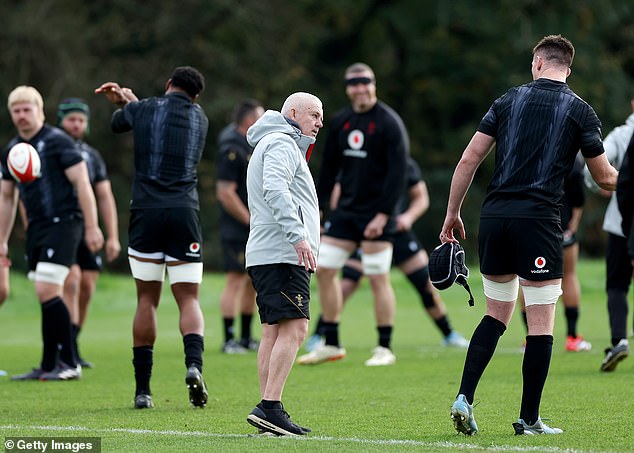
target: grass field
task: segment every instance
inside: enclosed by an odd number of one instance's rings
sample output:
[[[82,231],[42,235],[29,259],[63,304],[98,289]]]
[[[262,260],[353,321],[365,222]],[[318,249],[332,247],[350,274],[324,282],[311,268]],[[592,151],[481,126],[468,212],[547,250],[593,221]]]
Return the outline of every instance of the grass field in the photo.
[[[634,358],[622,362],[614,373],[599,373],[604,348],[610,343],[603,279],[604,269],[601,261],[582,261],[579,266],[583,297],[579,330],[594,346],[589,353],[566,353],[563,309],[558,307],[553,358],[541,408],[541,416],[566,432],[558,436],[514,436],[511,424],[518,416],[521,387],[521,344],[525,332],[518,312],[499,344],[497,352],[477,390],[475,415],[481,432],[472,437],[456,436],[448,415],[458,387],[465,351],[441,347],[439,335],[406,280],[398,272],[392,275],[399,306],[393,341],[398,364],[391,367],[367,368],[363,364],[376,342],[371,296],[366,282],[349,303],[342,319],[341,336],[349,355],[343,361],[311,367],[294,366],[284,393],[284,404],[295,420],[314,429],[305,439],[257,437],[245,418],[259,399],[255,354],[240,356],[224,356],[219,351],[222,334],[218,308],[219,295],[223,285],[222,275],[206,274],[200,295],[207,325],[204,373],[211,397],[205,410],[190,408],[184,383],[185,370],[175,304],[166,290],[159,311],[159,336],[156,346],[152,389],[156,406],[155,410],[132,410],[134,382],[131,360],[131,325],[135,304],[133,280],[128,276],[102,275],[80,343],[83,355],[96,364],[79,382],[15,382],[0,376],[0,437],[29,436],[102,437],[102,451],[208,452],[289,451],[379,451],[383,452],[471,450],[522,451],[634,451],[631,414],[634,407]],[[10,374],[23,373],[38,363],[40,356],[40,313],[31,284],[18,274],[11,275],[12,295],[0,310],[0,367]],[[474,271],[470,280],[477,306],[468,308],[466,292],[460,286],[443,292],[452,324],[468,337],[485,312],[479,275]],[[318,293],[314,291],[312,314],[318,314]]]

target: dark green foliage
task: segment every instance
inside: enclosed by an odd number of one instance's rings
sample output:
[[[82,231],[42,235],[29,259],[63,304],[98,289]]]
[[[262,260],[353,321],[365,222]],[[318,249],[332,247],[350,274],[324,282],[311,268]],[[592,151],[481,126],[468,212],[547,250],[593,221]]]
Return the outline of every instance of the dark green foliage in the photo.
[[[574,41],[577,52],[568,84],[595,108],[607,133],[629,114],[629,100],[634,91],[634,6],[631,2],[576,0],[549,2],[538,0],[501,0],[494,2],[427,0],[301,0],[290,2],[271,0],[90,1],[7,0],[0,3],[0,92],[4,100],[11,89],[20,84],[33,84],[44,94],[47,117],[54,122],[57,102],[68,96],[85,97],[93,110],[90,143],[102,151],[113,180],[120,212],[122,238],[125,246],[129,189],[132,172],[131,136],[114,136],[108,127],[112,106],[91,93],[103,81],[114,80],[132,88],[141,97],[161,94],[167,77],[175,66],[188,64],[198,67],[207,78],[207,89],[199,99],[211,120],[206,154],[200,169],[202,219],[206,234],[206,263],[217,268],[220,263],[216,225],[214,165],[217,134],[229,120],[233,105],[245,97],[258,98],[269,108],[278,109],[287,95],[298,90],[314,92],[324,101],[326,120],[346,102],[342,81],[343,69],[354,61],[366,61],[376,70],[379,96],[401,113],[410,132],[412,153],[422,167],[431,192],[432,206],[425,220],[416,225],[428,246],[432,246],[442,223],[452,169],[490,103],[512,85],[530,82],[531,47],[545,34],[560,33]],[[476,178],[463,213],[469,236],[466,248],[475,248],[476,219],[490,169],[486,163]],[[594,233],[587,235],[588,251],[598,252],[603,249],[599,231],[604,201],[591,198],[590,205],[597,211],[584,217],[583,227]],[[0,143],[5,144],[14,132],[7,114],[0,124]],[[21,255],[21,241],[12,241],[13,256]],[[319,147],[312,164],[316,174],[320,162]],[[322,146],[326,130],[322,132],[317,146]]]

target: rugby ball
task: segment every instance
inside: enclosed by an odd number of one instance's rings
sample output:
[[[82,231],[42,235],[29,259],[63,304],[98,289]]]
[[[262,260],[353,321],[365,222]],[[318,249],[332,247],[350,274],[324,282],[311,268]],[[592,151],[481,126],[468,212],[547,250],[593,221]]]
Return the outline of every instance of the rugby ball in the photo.
[[[24,142],[20,142],[11,148],[7,156],[7,166],[10,173],[17,182],[22,183],[29,183],[40,177],[41,163],[40,158],[36,149],[31,145]]]

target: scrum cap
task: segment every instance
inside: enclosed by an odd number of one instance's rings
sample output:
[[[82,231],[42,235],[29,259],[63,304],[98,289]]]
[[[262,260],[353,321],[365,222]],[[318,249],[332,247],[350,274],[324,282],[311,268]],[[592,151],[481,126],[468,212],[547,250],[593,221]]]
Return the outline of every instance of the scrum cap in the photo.
[[[460,244],[448,242],[438,246],[431,252],[428,265],[431,282],[437,289],[441,290],[449,288],[455,282],[462,286],[466,289],[470,296],[469,303],[470,307],[474,305],[474,299],[467,281],[469,274],[469,270],[465,263],[465,254],[464,250]]]

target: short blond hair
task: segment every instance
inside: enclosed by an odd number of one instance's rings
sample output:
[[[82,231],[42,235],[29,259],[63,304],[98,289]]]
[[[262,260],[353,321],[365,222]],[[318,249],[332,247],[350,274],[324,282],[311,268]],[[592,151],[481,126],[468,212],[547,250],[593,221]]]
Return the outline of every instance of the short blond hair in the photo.
[[[22,85],[23,86],[19,86],[12,90],[8,97],[7,106],[9,111],[14,104],[23,102],[27,103],[31,103],[38,107],[39,111],[43,113],[44,106],[43,99],[40,93],[34,87]]]

